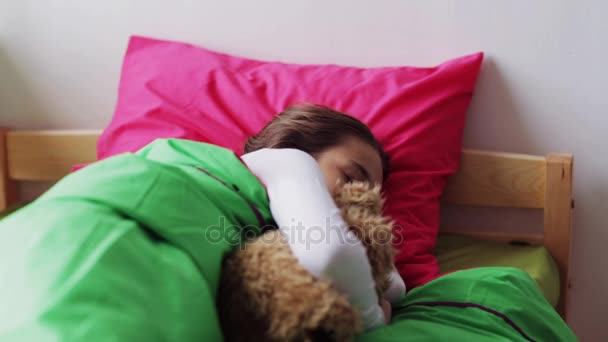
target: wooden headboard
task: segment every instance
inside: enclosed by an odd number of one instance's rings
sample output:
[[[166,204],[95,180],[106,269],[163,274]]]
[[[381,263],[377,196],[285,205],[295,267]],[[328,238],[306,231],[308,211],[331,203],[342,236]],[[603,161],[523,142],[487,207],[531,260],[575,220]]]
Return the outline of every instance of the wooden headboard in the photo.
[[[459,172],[450,177],[445,193],[442,199],[445,203],[468,206],[542,209],[544,213],[544,228],[542,234],[511,234],[507,232],[498,232],[452,231],[442,227],[442,231],[446,231],[489,239],[507,241],[517,240],[545,246],[554,258],[560,271],[560,297],[557,309],[565,319],[567,296],[570,280],[571,221],[572,195],[572,155],[552,154],[541,156],[482,151],[464,150]],[[16,187],[17,181],[55,181],[68,174],[72,165],[94,161],[96,157],[96,142],[101,131],[18,131],[0,130],[0,210],[18,201]]]

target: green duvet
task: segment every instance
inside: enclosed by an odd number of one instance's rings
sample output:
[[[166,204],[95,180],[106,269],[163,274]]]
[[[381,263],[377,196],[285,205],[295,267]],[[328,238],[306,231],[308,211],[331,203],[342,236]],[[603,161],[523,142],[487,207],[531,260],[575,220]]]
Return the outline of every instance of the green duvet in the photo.
[[[237,244],[241,229],[251,225],[259,226],[270,219],[265,189],[232,152],[210,145],[178,140],[158,140],[134,155],[126,154],[93,164],[65,178],[35,202],[0,221],[0,341],[221,341],[221,335],[215,305],[222,256]]]
[[[232,152],[212,145],[172,139],[156,141],[137,153],[120,155],[89,166],[65,178],[35,202],[0,221],[0,341],[221,341],[222,337],[215,308],[215,302],[222,257],[239,243],[243,232],[256,229],[272,221],[264,188]],[[571,341],[575,337],[543,297],[532,280],[524,272],[511,268],[484,268],[452,273],[411,291],[394,310],[393,324],[358,336],[360,341],[495,341],[502,340]]]
[[[392,325],[365,333],[359,337],[358,341],[460,341],[471,342],[494,341],[578,341],[572,332],[546,300],[532,278],[522,270],[505,267],[486,267],[454,272],[434,280],[409,292],[399,305],[394,308]]]

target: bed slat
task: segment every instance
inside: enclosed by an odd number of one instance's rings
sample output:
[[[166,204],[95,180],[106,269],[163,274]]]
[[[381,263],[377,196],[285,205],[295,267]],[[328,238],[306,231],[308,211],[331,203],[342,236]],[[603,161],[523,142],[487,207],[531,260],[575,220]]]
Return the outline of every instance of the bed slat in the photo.
[[[546,184],[546,200],[544,214],[544,226],[545,246],[550,252],[552,256],[555,260],[560,270],[560,284],[561,288],[559,301],[556,309],[566,319],[567,292],[570,286],[570,266],[571,240],[572,184],[572,163],[573,159],[571,155],[549,154],[546,159],[547,163]]]
[[[545,204],[545,183],[546,163],[544,157],[517,154],[469,150],[465,150],[462,155],[459,171],[454,175],[450,177],[442,199],[445,203],[470,206],[529,208],[543,208]]]
[[[8,170],[10,178],[16,180],[43,181],[55,181],[69,173],[72,165],[89,162],[96,160],[96,144],[100,131],[11,131],[7,133]]]
[[[7,135],[8,129],[0,128],[0,211],[5,209],[12,204],[16,202],[17,198],[17,191],[16,182],[10,179],[8,171],[8,166]]]

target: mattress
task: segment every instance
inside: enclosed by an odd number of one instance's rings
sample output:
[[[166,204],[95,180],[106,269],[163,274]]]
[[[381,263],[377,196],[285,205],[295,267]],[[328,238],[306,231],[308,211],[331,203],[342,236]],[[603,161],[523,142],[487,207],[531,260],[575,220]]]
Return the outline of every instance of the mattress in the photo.
[[[555,307],[559,297],[559,271],[555,262],[547,250],[542,246],[528,246],[497,242],[449,234],[440,234],[436,245],[435,252],[439,262],[441,273],[449,273],[455,271],[480,267],[497,266],[515,267],[525,271],[534,279],[549,303]]]

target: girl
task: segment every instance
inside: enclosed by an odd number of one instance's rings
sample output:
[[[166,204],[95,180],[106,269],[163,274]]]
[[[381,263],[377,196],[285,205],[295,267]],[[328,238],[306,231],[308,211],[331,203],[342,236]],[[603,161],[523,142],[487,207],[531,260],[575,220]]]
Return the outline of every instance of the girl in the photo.
[[[349,231],[330,195],[339,184],[354,181],[364,181],[381,184],[388,174],[388,157],[367,126],[356,119],[323,106],[304,105],[291,107],[277,116],[258,134],[247,141],[242,158],[250,170],[265,184],[270,202],[271,213],[281,232],[285,235],[296,258],[308,271],[318,277],[331,280],[341,290],[360,313],[366,328],[370,329],[390,321],[390,305],[384,298],[378,299],[376,294],[370,266],[364,248],[358,239]],[[392,275],[392,286],[384,296],[391,301],[399,300],[405,293],[405,285],[395,270]]]

